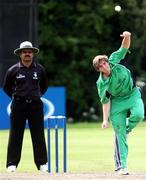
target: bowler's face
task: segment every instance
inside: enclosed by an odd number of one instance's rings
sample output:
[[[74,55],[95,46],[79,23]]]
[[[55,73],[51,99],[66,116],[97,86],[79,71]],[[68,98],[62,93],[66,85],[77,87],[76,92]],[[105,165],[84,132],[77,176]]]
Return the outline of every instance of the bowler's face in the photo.
[[[33,58],[33,51],[30,49],[25,49],[21,51],[20,56],[21,60],[24,62],[31,62]]]
[[[108,62],[104,59],[101,59],[98,64],[97,69],[99,72],[104,72],[102,73],[109,71],[110,71],[110,67]]]

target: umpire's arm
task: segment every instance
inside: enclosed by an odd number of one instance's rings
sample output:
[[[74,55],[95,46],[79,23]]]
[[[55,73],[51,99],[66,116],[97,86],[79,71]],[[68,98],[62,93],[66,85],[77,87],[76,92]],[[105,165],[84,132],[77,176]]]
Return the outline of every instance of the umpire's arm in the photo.
[[[44,68],[42,66],[42,71],[41,75],[40,86],[41,95],[42,95],[47,91],[48,85],[48,80],[46,72]]]
[[[12,98],[12,93],[13,83],[13,79],[11,71],[12,70],[8,70],[6,73],[4,80],[3,87],[4,92],[11,98]]]

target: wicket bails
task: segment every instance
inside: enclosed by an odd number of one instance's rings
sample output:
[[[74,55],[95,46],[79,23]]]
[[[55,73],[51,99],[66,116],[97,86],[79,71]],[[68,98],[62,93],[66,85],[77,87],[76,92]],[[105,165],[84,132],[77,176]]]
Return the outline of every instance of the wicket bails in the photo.
[[[50,116],[48,119],[48,172],[51,172],[51,137],[50,132],[51,128],[54,128],[55,130],[55,165],[56,173],[60,172],[59,171],[59,155],[58,151],[59,153],[58,138],[58,129],[61,128],[63,129],[63,172],[65,173],[67,170],[67,160],[66,153],[67,155],[66,147],[67,149],[66,144],[66,117],[64,116]]]

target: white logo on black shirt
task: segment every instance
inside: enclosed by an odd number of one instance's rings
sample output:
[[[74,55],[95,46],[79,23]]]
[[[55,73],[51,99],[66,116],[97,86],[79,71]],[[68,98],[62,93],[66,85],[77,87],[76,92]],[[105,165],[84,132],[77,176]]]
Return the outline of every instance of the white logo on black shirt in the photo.
[[[33,77],[33,79],[38,79],[37,72],[34,72]]]
[[[19,74],[20,75],[16,76],[16,79],[20,79],[25,78],[25,75]]]

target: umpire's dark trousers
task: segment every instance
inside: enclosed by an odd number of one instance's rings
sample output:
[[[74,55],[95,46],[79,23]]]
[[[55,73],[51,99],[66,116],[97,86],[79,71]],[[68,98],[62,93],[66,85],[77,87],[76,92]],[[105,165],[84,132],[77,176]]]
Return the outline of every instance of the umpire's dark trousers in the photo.
[[[26,120],[28,120],[29,127],[30,129],[32,142],[33,146],[34,160],[36,165],[39,171],[40,165],[48,163],[47,162],[47,154],[45,138],[44,133],[44,121],[43,104],[41,100],[39,99],[30,101],[32,100],[18,99],[20,98],[13,100],[11,105],[10,124],[10,129],[8,146],[7,153],[7,162],[6,166],[15,165],[17,167],[21,157],[22,145],[23,141],[24,131],[26,123]]]

